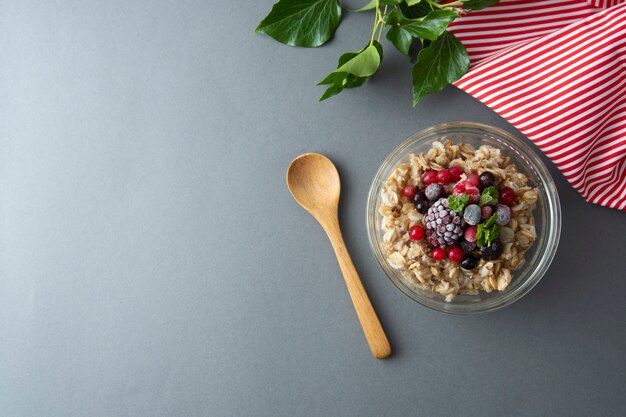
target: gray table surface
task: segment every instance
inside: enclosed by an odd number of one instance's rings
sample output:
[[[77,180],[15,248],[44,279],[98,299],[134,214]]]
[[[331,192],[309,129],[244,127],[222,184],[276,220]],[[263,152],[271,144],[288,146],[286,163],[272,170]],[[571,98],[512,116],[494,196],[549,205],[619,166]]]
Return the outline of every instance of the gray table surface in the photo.
[[[331,69],[340,51],[359,49],[371,31],[371,15],[348,15],[334,40],[324,48],[309,50],[286,47],[251,32],[273,1],[22,1],[0,1],[0,415],[9,417],[182,416],[617,416],[626,413],[625,265],[626,219],[623,213],[585,203],[550,163],[563,205],[563,239],[551,269],[537,287],[518,303],[493,313],[462,318],[433,312],[406,298],[387,280],[370,252],[364,221],[369,184],[383,159],[402,139],[430,125],[451,120],[477,120],[517,133],[508,123],[466,94],[451,87],[411,108],[409,63],[389,48],[378,76],[362,88],[318,104],[322,90],[314,84]],[[348,247],[392,343],[394,356],[385,362],[371,358],[331,249],[320,227],[292,199],[284,184],[285,169],[293,157],[308,150],[326,153],[337,163],[342,179],[341,221]]]

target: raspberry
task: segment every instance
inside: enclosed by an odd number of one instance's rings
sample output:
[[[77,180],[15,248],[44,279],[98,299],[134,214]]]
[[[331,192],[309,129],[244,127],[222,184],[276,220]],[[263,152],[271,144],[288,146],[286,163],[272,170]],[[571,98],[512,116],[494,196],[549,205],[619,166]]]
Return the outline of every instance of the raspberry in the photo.
[[[480,192],[478,188],[468,181],[461,181],[455,185],[453,191],[453,195],[458,197],[464,194],[468,194],[470,197],[470,203],[477,203],[480,196]]]

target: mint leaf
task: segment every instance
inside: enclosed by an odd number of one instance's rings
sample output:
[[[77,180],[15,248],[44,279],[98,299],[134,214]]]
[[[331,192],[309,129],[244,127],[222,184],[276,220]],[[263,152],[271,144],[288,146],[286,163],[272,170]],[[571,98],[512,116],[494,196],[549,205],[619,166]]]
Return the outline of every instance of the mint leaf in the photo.
[[[382,59],[383,53],[382,46],[375,40],[371,46],[367,46],[359,51],[345,53],[341,55],[338,61],[337,69],[324,78],[318,85],[330,85],[320,99],[322,101],[340,93],[345,88],[354,88],[363,84],[369,76],[373,75],[377,70]]]
[[[477,246],[482,247],[486,246],[490,246],[495,239],[499,237],[500,231],[500,227],[495,223],[497,219],[497,213],[494,213],[488,220],[482,223],[477,226],[477,231],[476,235],[477,241]]]
[[[463,7],[467,9],[474,10],[480,10],[493,4],[497,3],[500,0],[468,0],[464,1],[462,0],[463,2]]]
[[[400,23],[401,28],[414,37],[422,39],[427,39],[433,41],[443,34],[449,23],[451,23],[458,15],[454,11],[446,10],[437,10],[430,12],[426,17],[415,19],[403,19]]]
[[[338,0],[279,0],[272,8],[270,12],[260,23],[254,32],[266,34],[280,42],[292,46],[317,47],[327,42],[333,35],[341,20],[341,8]]]
[[[413,82],[413,107],[417,104],[422,97],[430,93],[436,92],[441,90],[449,84],[457,80],[466,73],[469,67],[469,58],[464,47],[452,33],[444,31],[442,35],[419,53],[418,59],[413,68],[412,74]]]
[[[467,194],[462,194],[458,197],[451,194],[448,198],[448,205],[451,210],[460,213],[462,213],[466,206],[469,201],[470,196]]]
[[[490,186],[485,188],[481,194],[479,200],[479,204],[480,206],[496,204],[498,202],[499,194],[497,190],[494,186]]]

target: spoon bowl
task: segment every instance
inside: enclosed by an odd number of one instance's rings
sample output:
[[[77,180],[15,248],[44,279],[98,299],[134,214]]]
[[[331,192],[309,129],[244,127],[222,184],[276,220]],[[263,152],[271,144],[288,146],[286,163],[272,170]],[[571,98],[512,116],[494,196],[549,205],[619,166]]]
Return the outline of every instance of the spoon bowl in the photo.
[[[289,190],[297,202],[306,210],[310,212],[322,209],[335,208],[338,206],[340,191],[340,179],[336,168],[330,159],[323,155],[316,153],[307,153],[300,156],[293,160],[288,169],[287,174],[287,182]]]
[[[323,155],[315,153],[302,154],[293,160],[288,169],[286,177],[288,187],[295,200],[318,221],[325,231],[333,247],[345,280],[348,290],[367,341],[374,356],[379,359],[387,358],[391,353],[391,347],[353,264],[342,237],[338,220],[338,205],[340,193],[340,179],[337,170],[332,161]]]

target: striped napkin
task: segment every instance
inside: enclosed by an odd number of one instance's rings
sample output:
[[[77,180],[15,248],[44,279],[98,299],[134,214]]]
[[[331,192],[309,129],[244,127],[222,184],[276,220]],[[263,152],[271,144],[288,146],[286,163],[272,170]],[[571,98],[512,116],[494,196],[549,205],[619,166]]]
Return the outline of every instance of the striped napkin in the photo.
[[[497,4],[461,17],[451,24],[450,29],[467,48],[471,62],[470,72],[454,84],[494,110],[535,143],[557,166],[571,184],[587,201],[621,210],[626,210],[626,0],[502,0]]]

